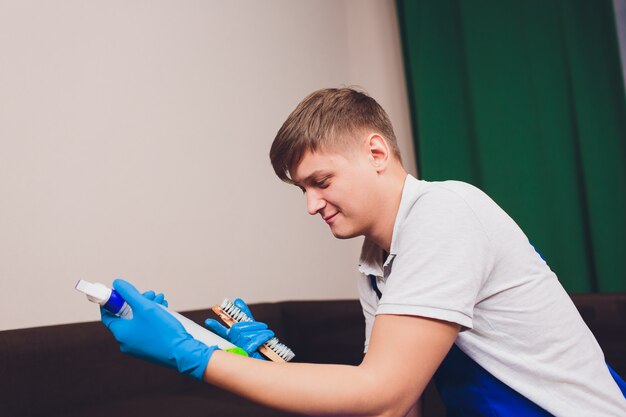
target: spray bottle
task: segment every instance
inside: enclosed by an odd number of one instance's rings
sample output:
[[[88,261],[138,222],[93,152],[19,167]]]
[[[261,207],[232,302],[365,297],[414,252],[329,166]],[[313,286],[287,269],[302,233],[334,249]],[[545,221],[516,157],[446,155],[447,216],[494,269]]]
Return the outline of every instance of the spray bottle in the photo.
[[[83,280],[79,280],[75,287],[79,291],[86,294],[88,300],[98,304],[108,311],[124,319],[132,319],[132,309],[116,290],[110,288],[100,283],[93,283]],[[178,313],[169,309],[163,305],[157,304],[179,321],[188,333],[195,339],[209,346],[217,346],[222,350],[242,355],[247,357],[247,353],[242,349]]]

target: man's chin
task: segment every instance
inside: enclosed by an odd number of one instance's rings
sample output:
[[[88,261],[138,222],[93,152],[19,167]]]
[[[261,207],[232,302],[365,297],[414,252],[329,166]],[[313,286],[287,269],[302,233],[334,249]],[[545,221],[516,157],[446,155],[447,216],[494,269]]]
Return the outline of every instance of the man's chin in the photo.
[[[363,234],[354,231],[336,230],[331,228],[331,232],[335,238],[340,239],[349,239],[360,236]]]

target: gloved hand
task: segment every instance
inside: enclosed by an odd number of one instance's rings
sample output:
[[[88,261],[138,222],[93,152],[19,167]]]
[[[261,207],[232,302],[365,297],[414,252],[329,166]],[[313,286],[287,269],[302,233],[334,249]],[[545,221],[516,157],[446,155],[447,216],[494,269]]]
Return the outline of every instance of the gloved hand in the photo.
[[[164,294],[160,293],[157,295],[154,291],[150,290],[143,293],[142,296],[147,299],[153,301],[166,307],[168,307],[169,303],[168,302],[165,298]]]
[[[235,323],[229,330],[214,319],[206,319],[205,324],[208,329],[246,351],[250,357],[264,360],[265,358],[258,352],[258,348],[274,336],[274,332],[268,329],[268,326],[264,323],[255,321]],[[234,300],[234,305],[244,312],[247,316],[254,320],[253,316],[245,302],[238,298]]]
[[[218,350],[218,346],[208,346],[198,341],[186,332],[182,324],[157,304],[168,305],[162,294],[156,295],[151,290],[141,295],[133,285],[123,280],[118,279],[113,282],[113,287],[131,307],[133,312],[133,318],[129,320],[118,317],[101,308],[102,321],[120,344],[120,351],[152,362],[174,368],[184,374],[190,375],[201,381],[205,370],[213,351]]]

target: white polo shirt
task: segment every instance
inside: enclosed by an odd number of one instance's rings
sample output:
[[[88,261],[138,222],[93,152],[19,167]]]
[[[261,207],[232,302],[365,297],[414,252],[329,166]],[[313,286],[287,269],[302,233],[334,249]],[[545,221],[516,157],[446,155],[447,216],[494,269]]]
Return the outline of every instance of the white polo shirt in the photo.
[[[521,229],[498,205],[479,189],[459,181],[426,182],[407,175],[394,227],[389,255],[383,264],[382,250],[366,239],[361,256],[359,291],[366,322],[366,352],[375,314],[398,314],[428,317],[461,324],[462,329],[455,343],[461,350],[498,379],[552,414],[559,416],[626,416],[626,401],[605,364],[603,352],[555,275],[534,249]],[[379,300],[367,275],[374,275],[383,297]]]

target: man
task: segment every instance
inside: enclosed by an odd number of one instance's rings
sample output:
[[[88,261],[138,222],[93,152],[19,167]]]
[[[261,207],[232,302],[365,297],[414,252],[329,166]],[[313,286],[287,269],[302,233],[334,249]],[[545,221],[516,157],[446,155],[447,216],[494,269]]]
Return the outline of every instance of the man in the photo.
[[[361,261],[360,297],[366,321],[366,355],[360,366],[305,364],[278,364],[241,357],[202,345],[186,334],[180,325],[154,306],[153,296],[143,297],[124,280],[113,284],[134,310],[134,320],[126,321],[104,314],[103,319],[120,343],[122,350],[169,366],[263,404],[305,414],[406,416],[419,414],[418,400],[430,379],[435,376],[450,415],[601,416],[626,415],[626,402],[618,384],[622,382],[604,363],[603,353],[555,276],[514,222],[486,195],[470,185],[454,181],[431,183],[417,180],[405,172],[390,121],[382,108],[371,97],[351,89],[327,89],[314,92],[300,103],[280,129],[269,153],[276,175],[304,191],[309,214],[320,215],[336,238],[365,237]],[[217,330],[214,322],[207,325],[252,352],[261,342],[254,332]]]

